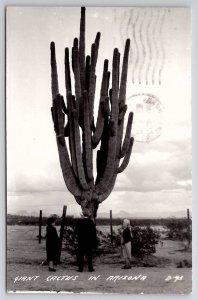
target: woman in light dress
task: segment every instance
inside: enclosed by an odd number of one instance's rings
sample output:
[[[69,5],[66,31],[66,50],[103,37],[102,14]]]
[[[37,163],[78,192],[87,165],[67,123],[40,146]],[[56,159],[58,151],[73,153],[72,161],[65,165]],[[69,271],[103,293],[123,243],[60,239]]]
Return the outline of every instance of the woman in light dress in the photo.
[[[131,239],[132,237],[130,225],[130,220],[126,219],[124,219],[123,222],[123,228],[121,238],[121,243],[122,255],[125,261],[125,265],[121,268],[124,269],[131,269]]]

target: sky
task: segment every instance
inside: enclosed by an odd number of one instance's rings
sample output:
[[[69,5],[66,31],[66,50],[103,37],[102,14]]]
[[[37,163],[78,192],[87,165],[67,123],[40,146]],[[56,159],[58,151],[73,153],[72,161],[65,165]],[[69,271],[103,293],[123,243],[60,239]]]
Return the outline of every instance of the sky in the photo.
[[[187,208],[191,208],[191,67],[190,10],[182,8],[139,8],[87,7],[86,12],[86,52],[90,53],[91,44],[94,40],[97,31],[101,31],[101,37],[97,67],[96,105],[94,114],[97,114],[97,101],[99,94],[103,62],[105,58],[109,59],[111,67],[113,48],[117,47],[120,52],[122,61],[125,39],[129,37],[131,41],[127,89],[127,99],[128,111],[134,111],[134,121],[132,133],[135,139],[132,155],[128,166],[123,173],[119,174],[113,191],[109,197],[99,206],[99,214],[106,213],[112,208],[114,214],[118,214],[123,211],[130,213],[132,217],[156,217],[185,216]],[[61,214],[63,205],[67,205],[68,214],[79,215],[81,209],[65,186],[61,171],[50,109],[51,101],[50,42],[54,41],[56,45],[57,63],[60,89],[61,94],[65,95],[64,76],[64,47],[72,47],[73,38],[79,36],[79,28],[80,8],[54,7],[8,7],[6,15],[6,67],[7,137],[7,209],[8,213],[24,212],[37,214],[41,208],[45,214]],[[154,105],[145,104],[148,99],[153,99]]]

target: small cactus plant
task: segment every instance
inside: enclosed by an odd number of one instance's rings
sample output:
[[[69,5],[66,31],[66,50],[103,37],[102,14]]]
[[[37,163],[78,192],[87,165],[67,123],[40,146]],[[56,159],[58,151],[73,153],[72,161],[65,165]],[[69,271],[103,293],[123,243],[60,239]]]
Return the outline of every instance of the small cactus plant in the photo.
[[[53,105],[51,109],[59,155],[60,163],[65,183],[68,189],[74,196],[78,204],[82,207],[82,211],[94,219],[97,215],[97,211],[99,204],[105,200],[110,194],[115,184],[117,175],[125,169],[129,162],[134,140],[131,136],[131,130],[133,118],[133,112],[129,113],[125,136],[123,140],[124,118],[127,109],[126,100],[126,90],[128,63],[130,40],[126,40],[121,75],[120,74],[120,54],[117,48],[114,48],[112,66],[112,75],[109,70],[109,61],[105,58],[104,63],[98,110],[96,125],[94,121],[94,104],[96,84],[96,66],[98,55],[100,36],[98,31],[94,42],[91,47],[91,55],[85,55],[85,8],[81,7],[80,32],[80,38],[74,38],[71,56],[71,67],[70,64],[69,48],[65,48],[65,74],[66,96],[66,104],[63,97],[59,92],[55,47],[55,43],[51,41],[51,69],[52,95]],[[97,170],[97,174],[94,179],[93,170],[93,152],[95,148],[97,151],[96,164]],[[75,83],[73,88],[71,82],[71,68],[72,68]]]

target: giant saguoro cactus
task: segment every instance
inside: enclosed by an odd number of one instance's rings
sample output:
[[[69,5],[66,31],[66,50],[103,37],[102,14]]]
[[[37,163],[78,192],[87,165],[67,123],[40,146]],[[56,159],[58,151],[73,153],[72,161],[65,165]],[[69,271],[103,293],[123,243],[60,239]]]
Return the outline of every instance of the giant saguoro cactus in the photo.
[[[71,62],[74,78],[74,86],[72,86],[71,80],[69,48],[65,48],[65,74],[66,96],[66,105],[63,97],[59,93],[55,48],[55,43],[51,41],[51,69],[53,105],[51,109],[59,155],[60,163],[65,183],[68,189],[74,196],[78,204],[82,206],[82,211],[90,215],[93,219],[96,217],[99,204],[109,196],[115,184],[117,174],[121,172],[127,167],[130,157],[134,140],[131,136],[131,130],[133,118],[133,112],[129,113],[125,136],[123,140],[124,117],[127,109],[126,100],[126,90],[128,63],[130,40],[127,38],[124,52],[121,76],[120,75],[120,54],[117,48],[113,49],[112,74],[108,71],[109,61],[105,58],[101,86],[97,120],[95,125],[94,118],[94,105],[96,82],[96,66],[98,55],[100,36],[99,31],[96,35],[95,41],[91,46],[91,55],[85,56],[85,7],[81,8],[80,35],[79,39],[74,38],[71,56]],[[96,160],[97,174],[94,179],[93,170],[93,150],[97,148],[97,156]],[[111,78],[111,89],[110,86],[110,76]]]

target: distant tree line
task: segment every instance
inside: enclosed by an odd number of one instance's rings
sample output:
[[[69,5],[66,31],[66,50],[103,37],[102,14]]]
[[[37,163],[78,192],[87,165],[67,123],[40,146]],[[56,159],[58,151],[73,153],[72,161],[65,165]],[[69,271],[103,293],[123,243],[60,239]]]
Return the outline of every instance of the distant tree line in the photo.
[[[131,219],[131,226],[161,226],[168,227],[170,230],[170,227],[174,226],[175,222],[177,224],[184,224],[180,226],[186,227],[187,225],[187,219],[185,218],[160,218],[156,219]],[[39,222],[39,216],[25,216],[8,214],[7,217],[7,225],[33,225],[38,226]],[[66,225],[73,227],[75,226],[77,219],[76,217],[67,214],[66,219]],[[97,218],[96,223],[97,226],[102,226],[109,225],[111,221],[107,218]],[[122,224],[123,220],[122,218],[113,218],[112,222],[113,226],[118,226]],[[47,217],[43,216],[42,220],[42,224],[44,227],[47,223]],[[56,224],[56,225],[60,225],[61,223],[61,217],[57,215]]]

